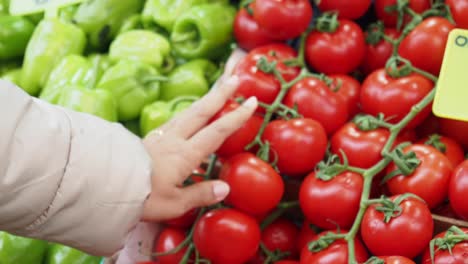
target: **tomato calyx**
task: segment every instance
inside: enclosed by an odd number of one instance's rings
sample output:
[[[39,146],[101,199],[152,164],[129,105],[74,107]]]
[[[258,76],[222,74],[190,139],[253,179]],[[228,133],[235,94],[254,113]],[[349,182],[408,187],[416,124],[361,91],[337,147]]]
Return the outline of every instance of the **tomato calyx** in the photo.
[[[370,258],[363,264],[385,264],[385,261],[382,259],[376,256],[374,256]]]
[[[394,200],[392,201],[389,197],[383,196],[380,197],[382,198],[369,200],[368,199],[367,204],[378,204],[375,208],[375,210],[383,213],[384,215],[384,220],[383,218],[384,223],[388,223],[392,220],[391,219],[399,217],[402,213],[403,209],[400,205],[404,200],[411,197],[419,200],[425,202],[421,198],[411,193],[406,193],[399,196]]]
[[[385,34],[384,33],[384,25],[382,21],[377,21],[377,22],[370,24],[367,29],[366,43],[373,45],[373,46],[380,42],[383,38],[384,39]]]
[[[322,15],[317,18],[315,26],[315,29],[320,32],[333,33],[337,30],[340,24],[339,25],[338,17],[338,13],[336,12],[324,12]]]
[[[437,16],[446,18],[450,23],[455,24],[449,5],[445,4],[444,1],[438,0],[436,0],[432,5],[431,9],[425,11],[421,16],[425,18],[433,16]]]
[[[371,131],[377,129],[381,127],[390,129],[392,126],[391,124],[387,123],[382,113],[380,113],[376,116],[359,114],[354,117],[353,122],[361,131]]]
[[[452,251],[453,247],[459,243],[464,241],[468,241],[468,234],[467,234],[462,230],[456,226],[451,226],[447,231],[444,236],[445,237],[432,239],[429,246],[430,248],[430,254],[432,263],[434,263],[435,253],[437,251],[441,250],[445,250],[449,251],[450,255],[453,255]]]
[[[341,164],[339,155],[333,154],[328,157],[326,161],[322,161],[316,165],[316,170],[315,177],[323,181],[329,181],[331,180],[340,174],[346,171],[350,171],[355,172],[359,174],[364,174],[365,170],[360,168],[350,166],[346,155],[343,150],[340,149],[340,153],[343,160]]]
[[[315,240],[310,242],[308,245],[308,250],[315,253],[323,250],[327,248],[337,240],[346,238],[346,234],[337,234],[333,232],[329,232]]]
[[[287,251],[285,252],[282,251],[278,249],[273,250],[275,251],[270,251],[265,245],[262,241],[260,244],[261,251],[265,254],[266,258],[267,257],[264,262],[265,263],[273,263],[291,255],[291,253]]]
[[[441,140],[441,136],[437,134],[433,134],[429,136],[428,140],[424,142],[424,144],[431,146],[435,148],[439,151],[443,153],[446,153],[446,146]]]
[[[388,157],[394,162],[398,169],[395,170],[388,174],[383,178],[382,183],[383,184],[394,177],[398,175],[402,175],[407,176],[412,174],[422,162],[417,158],[416,153],[412,151],[405,153],[403,152],[403,148],[409,145],[409,143],[402,143],[395,148],[392,152],[386,155]]]

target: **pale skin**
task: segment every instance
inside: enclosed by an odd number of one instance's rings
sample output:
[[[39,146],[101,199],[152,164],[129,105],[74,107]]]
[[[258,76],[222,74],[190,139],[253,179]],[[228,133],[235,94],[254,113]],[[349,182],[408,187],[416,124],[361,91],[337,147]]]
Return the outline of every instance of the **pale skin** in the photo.
[[[212,88],[208,94],[193,104],[190,108],[176,116],[169,122],[144,138],[143,142],[153,162],[152,191],[144,206],[142,221],[127,242],[125,248],[119,257],[117,264],[128,264],[147,259],[140,251],[150,251],[152,242],[159,229],[158,222],[178,217],[193,208],[212,205],[223,200],[229,194],[229,185],[219,180],[212,180],[194,184],[188,187],[181,187],[182,184],[200,164],[222,144],[225,139],[245,123],[252,115],[257,107],[257,99],[253,97],[248,99],[236,110],[209,124],[208,122],[223,106],[232,95],[238,86],[238,77],[232,75],[232,71],[237,62],[245,55],[242,51],[236,50],[229,59],[223,75]],[[138,244],[142,245],[141,249]]]

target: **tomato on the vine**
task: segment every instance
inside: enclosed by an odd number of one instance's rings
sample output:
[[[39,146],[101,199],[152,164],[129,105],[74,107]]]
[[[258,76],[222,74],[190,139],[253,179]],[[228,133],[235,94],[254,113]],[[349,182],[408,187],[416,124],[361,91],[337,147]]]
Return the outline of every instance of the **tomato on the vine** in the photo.
[[[432,262],[430,251],[429,247],[427,247],[423,254],[421,264],[465,264],[467,259],[468,253],[468,241],[461,241],[452,246],[450,250],[443,247],[439,248],[435,245],[434,254],[434,262]],[[434,239],[444,238],[447,232],[448,231],[444,231],[435,236]],[[463,233],[468,234],[468,228],[459,228]]]
[[[306,247],[303,248],[301,253],[300,264],[307,264],[314,263],[327,264],[348,263],[348,245],[345,239],[339,239],[332,242],[329,246],[318,252],[312,252]],[[365,248],[359,238],[354,238],[355,246],[355,255],[356,259],[359,263],[367,261],[368,254]],[[313,241],[314,241],[330,232],[331,231],[324,231],[316,236]],[[346,233],[348,230],[341,230],[341,232],[336,231],[332,232],[336,234],[342,233]]]
[[[397,0],[375,0],[374,9],[375,7],[375,13],[378,19],[384,22],[385,25],[389,27],[395,27],[397,24],[397,11],[391,12],[386,11],[386,9],[397,4]],[[427,10],[431,7],[431,0],[409,0],[409,5],[407,6],[415,12],[420,14]],[[404,22],[409,22],[412,18],[408,15],[405,15]]]
[[[307,29],[313,17],[313,10],[309,0],[255,0],[252,4],[253,16],[260,26],[266,30],[271,38],[282,40],[288,40],[297,37]]]
[[[295,224],[288,220],[281,218],[276,220],[272,223],[265,227],[262,232],[262,236],[261,240],[267,249],[273,252],[277,250],[289,253],[288,258],[297,256],[299,252],[297,248],[296,242],[299,234],[299,229],[295,225]]]
[[[237,44],[242,48],[249,51],[253,49],[276,41],[270,38],[266,30],[259,26],[252,16],[249,14],[245,8],[240,9],[235,18],[233,28],[234,26],[234,34]]]
[[[448,36],[451,30],[455,28],[455,27],[450,21],[445,18],[439,17],[429,17],[416,26],[403,40],[400,44],[398,51],[400,55],[411,62],[413,66],[438,76],[439,74],[443,59]],[[427,51],[430,51],[429,56]]]
[[[352,77],[348,75],[340,74],[332,74],[328,76],[332,80],[331,89],[335,91],[339,95],[343,98],[348,106],[348,113],[349,117],[356,115],[360,110],[359,108],[360,90],[361,85],[359,81]]]
[[[361,63],[365,55],[365,40],[363,31],[356,23],[350,20],[342,19],[338,20],[339,25],[334,32],[322,32],[315,30],[310,33],[307,37],[305,47],[305,55],[307,63],[313,68],[319,72],[322,72],[326,74],[346,74],[351,72],[357,68]]]
[[[317,172],[310,173],[304,180],[300,190],[299,197],[300,206],[307,220],[311,223],[321,228],[328,229],[332,229],[337,227],[346,229],[351,227],[359,210],[360,204],[361,194],[363,190],[363,177],[359,174],[349,171],[345,171],[332,178],[331,180],[323,180],[317,177]]]
[[[396,174],[396,176],[387,181],[387,185],[390,192],[395,195],[397,194],[412,193],[417,195],[425,201],[431,209],[441,204],[447,196],[448,186],[453,168],[451,163],[446,156],[431,146],[420,144],[412,144],[402,149],[404,154],[411,152],[415,153],[416,157],[420,162],[414,171],[408,175],[404,175],[400,172]],[[398,168],[395,163],[391,163],[386,169],[386,173],[389,174],[399,169]]]
[[[314,77],[306,77],[295,84],[288,92],[283,101],[285,105],[291,108],[297,107],[298,112],[305,117],[313,119],[320,123],[328,134],[335,132],[339,128],[347,121],[349,117],[347,101],[345,100],[344,96],[333,91],[331,89],[324,81]]]
[[[384,118],[389,118],[388,122],[392,123],[396,123],[400,121],[410,112],[411,108],[425,97],[433,89],[433,84],[429,79],[417,74],[412,74],[398,78],[393,78],[388,75],[384,69],[379,69],[368,75],[361,87],[361,95],[360,100],[362,109],[366,113],[376,116],[380,113],[384,114]],[[426,117],[431,113],[431,104],[429,104],[407,125],[407,129],[413,128],[422,123]]]
[[[186,234],[184,230],[176,228],[166,227],[159,235],[155,243],[154,248],[154,252],[158,253],[162,253],[170,251],[174,249],[182,243],[186,238]],[[161,264],[179,264],[186,252],[189,246],[185,246],[185,247],[177,252],[177,253],[165,255],[157,257],[158,262]]]
[[[389,42],[383,38],[376,43],[368,43],[373,40],[369,39],[366,48],[366,52],[361,68],[363,69],[364,73],[368,74],[378,69],[385,67],[388,60],[393,53],[393,45]],[[386,36],[390,38],[395,40],[400,36],[400,32],[393,28],[385,28],[383,32]],[[368,39],[370,34],[366,33]]]
[[[293,177],[299,177],[308,173],[324,158],[327,147],[327,136],[325,131],[321,124],[312,119],[306,118],[298,118],[300,119],[282,120],[275,120],[268,124],[262,137],[264,142],[269,142],[272,155],[276,160],[279,171]]]
[[[468,11],[468,2],[464,0],[446,0],[445,3],[449,6],[451,13],[452,16],[457,26],[457,28],[461,28],[468,29],[468,15],[467,17]]]
[[[297,241],[297,248],[299,252],[302,252],[303,248],[307,246],[307,244],[315,238],[317,234],[313,228],[312,230],[312,227],[310,223],[306,220],[304,220],[300,230],[299,235]]]
[[[276,61],[277,63],[276,67],[286,81],[290,81],[298,75],[301,70],[297,67],[290,67],[285,65],[283,61],[297,58],[297,52],[291,47],[285,44],[277,44],[270,44],[259,47],[252,50],[237,64],[234,70],[234,74],[239,77],[239,84],[235,96],[238,97],[248,98],[252,96],[256,96],[260,102],[271,104],[276,98],[281,88],[280,81],[276,79],[273,74],[263,72],[256,66],[261,57],[265,57],[269,63],[270,62]]]
[[[361,223],[361,235],[364,242],[367,247],[374,255],[387,256],[395,255],[413,258],[422,252],[429,243],[432,237],[434,225],[431,213],[425,202],[413,197],[406,197],[395,209],[398,213],[392,211],[386,213],[393,214],[392,218],[387,222],[384,221],[385,215],[379,208],[382,204],[374,204],[367,208]],[[393,196],[389,199],[394,202],[400,196]]]
[[[462,146],[457,142],[449,137],[443,136],[437,134],[433,134],[423,138],[418,141],[418,143],[429,145],[434,147],[445,155],[450,161],[453,167],[454,168],[465,159],[464,156],[464,151]]]
[[[449,199],[451,206],[457,215],[464,220],[468,220],[468,204],[466,201],[466,195],[468,192],[468,160],[465,160],[456,167],[453,172],[450,180],[448,193],[449,195]]]
[[[259,247],[261,236],[260,228],[256,220],[250,216],[233,209],[224,208],[220,209],[215,209],[204,214],[194,226],[193,241],[201,256],[207,258],[214,264],[233,264],[244,263],[254,256]]]
[[[414,261],[406,257],[400,256],[383,256],[378,258],[384,261],[385,262],[381,264],[416,264]]]
[[[459,143],[466,149],[468,149],[468,122],[451,119],[441,118],[438,121],[440,128],[440,132],[444,135],[449,137],[453,139]]]
[[[339,0],[316,0],[317,5],[321,12],[334,11],[338,12],[338,16],[339,18],[355,20],[363,16],[369,8],[371,4],[371,0],[349,0],[345,1]]]
[[[220,156],[228,158],[234,155],[245,151],[245,147],[254,140],[263,122],[263,118],[257,115],[253,115],[237,130],[226,139],[221,146],[217,149],[216,153]],[[233,100],[227,102],[224,106],[212,119],[212,122],[231,112],[238,108],[241,105]]]
[[[223,165],[220,172],[219,178],[229,184],[230,188],[230,192],[225,201],[227,204],[231,205],[240,210],[253,215],[261,215],[266,213],[277,206],[281,199],[284,192],[284,183],[280,175],[267,163],[254,155],[250,153],[242,153],[234,156],[227,160]]]

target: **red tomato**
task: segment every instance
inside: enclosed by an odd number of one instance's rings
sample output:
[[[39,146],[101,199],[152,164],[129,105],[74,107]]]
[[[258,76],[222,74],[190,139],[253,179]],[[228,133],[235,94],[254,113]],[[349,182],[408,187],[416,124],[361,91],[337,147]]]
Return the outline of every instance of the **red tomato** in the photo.
[[[375,12],[378,19],[383,21],[386,26],[391,27],[395,27],[397,24],[397,12],[389,12],[385,11],[386,8],[397,4],[397,0],[375,0]],[[422,13],[431,7],[431,0],[409,0],[409,7],[417,13]],[[405,22],[410,22],[411,18],[408,14],[405,17]]]
[[[447,195],[450,178],[453,168],[451,163],[446,156],[430,146],[419,144],[413,144],[403,149],[404,153],[414,152],[420,163],[413,173],[407,176],[400,174],[387,181],[387,185],[390,192],[395,195],[398,194],[413,193],[425,200],[430,208],[434,208],[443,202]],[[391,163],[385,172],[388,174],[398,169],[394,163]]]
[[[308,64],[319,72],[322,72],[326,74],[346,74],[351,72],[357,68],[361,63],[365,54],[365,40],[363,32],[359,25],[352,21],[343,19],[339,19],[339,27],[332,33],[313,31],[309,34],[306,40],[305,56]]]
[[[301,227],[297,241],[297,248],[299,252],[302,252],[303,248],[311,241],[315,238],[317,234],[316,233],[311,227],[311,224],[305,220],[304,221]]]
[[[255,19],[261,27],[263,27],[269,34],[272,39],[285,40],[295,38],[301,35],[307,28],[312,20],[313,10],[309,0],[257,0],[252,3],[252,7]]]
[[[288,92],[283,102],[286,105],[292,108],[296,105],[299,113],[305,117],[313,119],[319,122],[325,129],[328,134],[333,133],[347,121],[349,116],[347,102],[342,95],[340,95],[334,92],[322,81],[313,77],[306,77],[294,85]]]
[[[165,252],[172,250],[182,243],[185,239],[186,235],[184,230],[175,228],[167,227],[160,233],[155,243],[154,248],[154,252],[160,253]],[[174,254],[161,256],[157,258],[160,264],[179,264],[182,259],[188,248],[187,246],[181,250]]]
[[[449,137],[453,139],[459,143],[466,149],[468,149],[468,122],[461,121],[450,119],[440,118],[439,120],[440,130],[441,134],[442,134]]]
[[[362,65],[363,71],[368,74],[378,69],[385,67],[388,60],[391,56],[393,52],[393,45],[389,42],[382,38],[378,43],[374,44],[368,43],[366,49],[366,53]],[[393,28],[384,28],[384,34],[393,39],[397,39],[400,35],[400,32]]]
[[[385,256],[383,257],[379,257],[380,259],[384,261],[384,263],[382,264],[416,264],[414,261],[408,258],[401,256]]]
[[[466,201],[466,195],[468,192],[468,160],[465,160],[456,167],[453,172],[450,180],[448,193],[450,202],[452,208],[458,216],[465,220],[468,220],[468,204]]]
[[[299,233],[299,229],[291,222],[285,219],[278,219],[266,227],[262,232],[262,236],[261,241],[263,242],[267,249],[273,252],[276,250],[283,252],[288,252],[291,254],[287,257],[295,257],[299,253],[297,247],[296,243]]]
[[[247,12],[245,8],[242,8],[237,14],[234,21],[234,34],[237,44],[242,48],[249,51],[260,46],[275,42],[272,38],[269,37],[265,29],[261,28],[251,15]]]
[[[299,73],[300,69],[296,67],[289,67],[282,63],[282,61],[297,58],[297,52],[289,46],[284,44],[268,44],[254,49],[236,65],[233,73],[239,77],[239,85],[235,96],[241,96],[245,98],[256,96],[259,101],[270,104],[275,100],[281,88],[280,82],[275,78],[273,74],[267,74],[257,68],[257,62],[263,55],[270,62],[277,61],[277,69],[281,72],[283,77],[286,81],[290,81],[296,77]]]
[[[361,106],[364,112],[375,116],[382,112],[386,118],[391,118],[388,122],[396,123],[403,119],[410,111],[412,107],[424,98],[433,88],[433,83],[429,80],[421,75],[413,74],[401,78],[395,79],[387,75],[385,69],[380,69],[370,74],[365,80],[362,85],[360,98]],[[413,128],[422,123],[426,117],[431,113],[431,105],[427,105],[407,126],[407,130]]]
[[[270,142],[271,150],[277,158],[277,165],[280,172],[292,176],[302,176],[313,170],[317,163],[321,161],[325,155],[327,147],[327,136],[324,129],[321,124],[314,120],[306,118],[287,120],[275,120],[268,124],[263,135],[263,140]]]
[[[442,153],[449,159],[451,163],[453,168],[454,168],[460,163],[464,160],[464,152],[462,146],[454,140],[450,138],[445,136],[441,136],[437,134],[433,134],[422,139],[418,141],[418,143],[430,145],[430,146],[434,147]]]
[[[301,253],[300,264],[309,264],[313,263],[328,264],[335,264],[348,263],[348,247],[347,243],[344,239],[340,239],[335,241],[328,247],[319,252],[314,253],[314,252],[309,251],[307,247],[304,247]],[[368,257],[367,252],[361,241],[357,238],[355,238],[355,252],[356,260],[361,263],[366,261]],[[331,231],[325,231],[317,235],[316,239],[324,235]],[[346,233],[346,230],[342,230],[341,233]]]
[[[237,264],[245,262],[255,255],[260,243],[261,233],[260,228],[255,219],[247,215],[233,209],[224,208],[210,211],[201,217],[199,221],[195,224],[193,238],[195,246],[202,256],[211,260],[213,264]]]
[[[417,26],[404,38],[399,47],[398,51],[401,56],[411,61],[412,65],[416,67],[431,73],[436,76],[439,75],[440,70],[443,59],[448,36],[451,30],[456,27],[446,19],[441,17],[429,17],[422,22]],[[427,51],[431,52],[429,57]]]
[[[337,11],[339,18],[348,19],[354,20],[363,16],[369,8],[371,4],[371,0],[349,0],[345,1],[339,0],[319,0],[321,1],[316,1],[319,9],[323,12],[330,11]]]
[[[224,163],[220,173],[219,178],[227,182],[231,188],[229,194],[225,200],[226,203],[232,205],[238,209],[253,215],[261,215],[276,207],[280,201],[284,192],[284,183],[280,175],[267,163],[250,153],[242,153],[232,157]]]
[[[359,111],[360,87],[361,85],[359,81],[348,75],[338,74],[332,74],[328,76],[333,80],[332,89],[333,90],[337,89],[336,94],[340,95],[345,100],[348,107],[348,113],[349,117],[352,117],[358,113]]]
[[[220,156],[228,158],[234,155],[245,151],[245,147],[254,140],[263,122],[263,118],[257,115],[253,115],[235,132],[228,137],[218,149],[216,153]],[[238,103],[234,101],[230,101],[214,116],[212,120],[214,121],[229,113],[233,111],[239,107]]]
[[[362,131],[352,122],[348,122],[335,133],[331,139],[331,149],[333,153],[341,156],[341,150],[344,152],[350,165],[362,168],[369,168],[371,167],[382,159],[381,152],[390,134],[390,133],[387,129],[381,128],[369,131]],[[365,155],[361,154],[365,153]]]
[[[435,245],[434,256],[434,262],[432,262],[430,254],[429,247],[425,250],[422,259],[421,264],[465,264],[467,260],[468,252],[468,241],[463,241],[454,245],[451,251],[444,248],[439,248]],[[447,232],[443,232],[435,236],[435,238],[441,238],[445,237],[446,233]],[[466,234],[468,234],[468,229],[464,228],[460,229]]]
[[[310,173],[304,180],[300,190],[299,197],[300,206],[304,214],[308,221],[317,226],[324,229],[332,229],[337,227],[346,229],[351,227],[359,209],[361,195],[363,188],[363,177],[357,173],[346,171],[327,181],[322,180],[316,177],[316,172]]]
[[[292,260],[283,260],[279,261],[273,263],[275,264],[300,264],[300,262]]]
[[[468,11],[468,2],[465,0],[446,0],[445,2],[450,8],[451,14],[457,26],[457,28],[461,28],[468,29],[468,15],[467,17]]]

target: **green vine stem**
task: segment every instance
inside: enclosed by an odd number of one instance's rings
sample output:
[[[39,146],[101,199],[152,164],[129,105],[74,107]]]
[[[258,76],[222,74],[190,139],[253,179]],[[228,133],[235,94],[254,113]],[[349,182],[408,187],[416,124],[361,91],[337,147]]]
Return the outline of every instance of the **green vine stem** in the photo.
[[[281,216],[288,210],[295,207],[299,206],[299,201],[294,201],[290,202],[283,202],[278,205],[276,209],[265,218],[262,222],[260,226],[261,230],[263,230]]]

